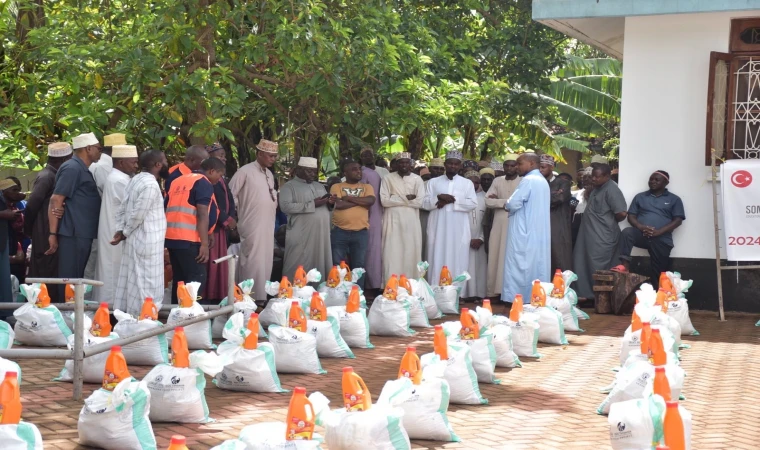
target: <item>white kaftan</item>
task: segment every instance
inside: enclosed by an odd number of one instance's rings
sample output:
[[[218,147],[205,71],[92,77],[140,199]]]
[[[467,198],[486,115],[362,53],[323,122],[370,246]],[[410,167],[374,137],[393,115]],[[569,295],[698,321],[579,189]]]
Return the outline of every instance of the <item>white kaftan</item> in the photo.
[[[255,161],[240,168],[229,182],[229,187],[235,201],[238,215],[238,229],[241,241],[240,245],[239,264],[236,274],[237,282],[249,279],[254,279],[255,300],[266,300],[265,286],[271,275],[273,262],[274,240],[274,229],[277,206],[277,195],[274,189],[274,175]]]
[[[383,251],[382,261],[383,269],[383,286],[393,273],[399,275],[404,274],[408,277],[417,277],[417,270],[416,265],[421,259],[422,232],[419,217],[419,212],[425,194],[423,180],[417,175],[412,173],[403,177],[395,173],[391,173],[381,180],[380,199],[384,208],[382,241]],[[407,199],[407,195],[415,195],[413,200]]]
[[[115,246],[111,245],[110,242],[118,230],[116,220],[120,208],[124,200],[126,187],[130,180],[130,176],[117,169],[111,171],[107,178],[103,189],[98,228],[98,237],[97,241],[98,251],[98,257],[96,263],[96,279],[103,282],[103,286],[94,287],[92,300],[98,302],[107,302],[111,308],[114,304],[114,296],[118,280],[124,241]]]
[[[519,185],[521,178],[516,176],[512,181],[503,176],[495,179],[487,194],[485,200],[487,208],[495,210],[489,240],[488,265],[487,292],[488,296],[501,296],[503,285],[503,279],[505,256],[507,244],[507,233],[509,221],[509,213],[504,209],[507,202]],[[497,198],[489,198],[492,194]]]
[[[427,227],[427,260],[429,264],[427,275],[428,282],[432,285],[438,285],[440,273],[443,266],[448,266],[450,273],[455,277],[469,269],[470,221],[470,212],[477,207],[478,202],[473,183],[466,178],[456,175],[451,179],[444,175],[429,180],[423,202],[423,208],[430,211]],[[455,202],[439,209],[435,206],[441,193],[451,195],[455,198]]]
[[[113,161],[111,156],[102,152],[99,161],[92,163],[88,169],[92,174],[97,187],[98,191],[102,198],[105,185],[109,175],[113,170]],[[87,264],[85,268],[84,277],[88,279],[96,279],[98,252],[98,239],[94,239],[92,244],[91,251]]]
[[[464,298],[469,298],[473,297],[482,298],[486,297],[487,264],[488,256],[485,250],[485,245],[483,244],[476,250],[472,248],[469,249],[469,264],[468,272],[472,278],[465,284],[462,296]],[[486,193],[481,190],[476,193],[477,197],[477,207],[470,212],[470,227],[471,239],[477,239],[484,243],[485,241],[482,223],[486,210],[485,199]]]
[[[156,178],[148,172],[142,172],[132,178],[126,188],[124,200],[116,218],[116,228],[126,236],[116,290],[114,307],[138,317],[141,309],[144,299],[151,296],[158,305],[158,299],[164,300],[164,244],[166,229],[166,221],[162,194]]]

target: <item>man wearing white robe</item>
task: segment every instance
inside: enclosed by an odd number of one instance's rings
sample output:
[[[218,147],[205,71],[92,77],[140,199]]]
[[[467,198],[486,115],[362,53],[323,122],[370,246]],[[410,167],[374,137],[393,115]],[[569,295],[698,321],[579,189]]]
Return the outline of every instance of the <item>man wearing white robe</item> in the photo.
[[[116,217],[116,232],[111,241],[111,245],[117,245],[124,240],[123,251],[116,290],[114,308],[138,317],[146,297],[152,297],[156,305],[160,305],[164,297],[164,245],[166,230],[163,196],[157,178],[168,176],[169,165],[163,152],[156,150],[147,150],[140,155],[139,162],[142,171],[132,178],[126,188],[123,203]]]
[[[423,208],[430,211],[427,227],[427,260],[429,264],[427,275],[428,282],[432,285],[438,285],[440,273],[443,266],[447,266],[452,276],[456,277],[469,269],[469,252],[471,239],[470,226],[470,212],[477,207],[477,197],[471,181],[458,175],[462,165],[462,152],[452,151],[447,153],[444,164],[445,175],[429,180],[423,202]]]
[[[506,203],[505,208],[509,214],[509,220],[507,236],[507,245],[504,268],[504,284],[502,292],[502,301],[511,303],[517,294],[521,294],[525,303],[529,303],[533,280],[549,280],[551,275],[550,269],[551,253],[550,204],[550,187],[539,171],[539,157],[534,153],[525,153],[518,158],[518,169],[522,177],[518,187]]]
[[[487,193],[486,200],[486,206],[494,211],[491,230],[489,237],[487,295],[493,299],[500,300],[503,287],[504,266],[507,243],[507,233],[509,221],[509,214],[505,209],[506,202],[512,195],[520,183],[517,167],[517,154],[508,154],[502,166],[505,175],[496,177]]]
[[[381,180],[380,199],[384,209],[382,228],[382,247],[383,285],[394,274],[400,275],[404,273],[408,277],[417,277],[417,271],[416,264],[421,261],[422,233],[419,217],[419,213],[425,193],[424,186],[422,179],[411,171],[411,158],[409,153],[399,153],[396,158],[397,171],[389,174]]]
[[[131,178],[137,172],[138,164],[138,157],[136,147],[131,145],[117,145],[112,147],[113,170],[109,173],[103,188],[97,239],[98,253],[96,264],[96,279],[103,282],[103,286],[93,288],[93,302],[106,302],[113,308],[115,290],[118,279],[122,256],[123,243],[111,246],[110,242],[118,230],[116,218],[124,200],[126,188]]]
[[[471,237],[469,253],[469,261],[468,272],[471,276],[464,287],[462,297],[468,299],[472,298],[477,299],[482,299],[486,297],[487,264],[488,256],[485,250],[485,239],[483,227],[483,220],[486,212],[485,193],[481,188],[480,184],[481,174],[472,170],[465,173],[465,178],[471,181],[476,191],[477,201],[477,207],[470,212],[470,231]]]

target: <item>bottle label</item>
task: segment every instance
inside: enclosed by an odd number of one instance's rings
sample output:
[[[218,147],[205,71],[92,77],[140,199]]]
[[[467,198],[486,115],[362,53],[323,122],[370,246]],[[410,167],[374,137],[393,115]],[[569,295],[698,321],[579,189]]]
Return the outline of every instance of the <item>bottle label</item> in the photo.
[[[107,369],[105,369],[102,387],[107,390],[112,390],[118,385],[121,380],[116,374]]]
[[[412,379],[415,375],[415,374],[411,372],[406,369],[402,368],[401,371],[403,377],[408,379]]]
[[[562,289],[558,288],[554,288],[552,291],[551,296],[555,298],[563,298],[564,296],[564,292]]]
[[[460,335],[461,339],[465,340],[469,340],[476,339],[475,330],[468,327],[462,327],[460,331]]]
[[[302,321],[299,319],[292,319],[288,322],[290,322],[290,328],[300,330],[304,327],[301,325],[303,325]]]
[[[361,394],[344,394],[344,404],[345,408],[348,412],[359,411],[364,411],[364,404],[363,400],[364,396]]]
[[[321,312],[319,309],[311,309],[310,314],[310,318],[313,320],[321,321],[323,320]]]
[[[90,332],[93,336],[100,336],[101,334],[101,328],[100,324],[96,323],[93,323],[91,327]]]
[[[288,426],[287,435],[287,440],[310,440],[312,436],[314,425],[313,423],[293,416],[291,422]]]

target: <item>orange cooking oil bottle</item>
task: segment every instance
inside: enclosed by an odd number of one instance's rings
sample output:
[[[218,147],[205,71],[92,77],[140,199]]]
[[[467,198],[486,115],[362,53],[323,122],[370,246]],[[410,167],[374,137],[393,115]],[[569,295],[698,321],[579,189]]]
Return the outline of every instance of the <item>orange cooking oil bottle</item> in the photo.
[[[565,294],[565,285],[564,280],[561,269],[556,269],[553,279],[552,284],[553,282],[553,288],[551,293],[551,297],[558,298],[563,298]]]
[[[335,288],[340,284],[340,277],[338,269],[338,266],[333,265],[329,272],[326,283],[328,287]]]
[[[482,307],[492,313],[494,313],[493,312],[490,299],[483,299],[482,302]]]
[[[541,307],[545,306],[546,302],[546,294],[539,280],[535,280],[532,287],[531,294],[531,305],[535,307]]]
[[[183,308],[192,307],[193,303],[196,299],[193,299],[188,291],[184,281],[178,281],[177,288],[177,296],[179,304],[179,307]]]
[[[74,303],[75,301],[75,293],[74,286],[71,284],[66,284],[65,287],[65,293],[64,300],[65,298],[65,303]]]
[[[46,284],[42,283],[40,286],[40,291],[35,302],[35,306],[39,308],[44,308],[50,305],[50,301],[51,301]]]
[[[326,306],[321,296],[317,292],[313,292],[310,304],[310,319],[318,321],[327,321],[327,315]]]
[[[342,384],[343,400],[346,411],[350,412],[357,411],[367,411],[371,406],[371,396],[370,392],[360,376],[354,372],[352,367],[343,367]]]
[[[102,388],[111,391],[122,381],[131,377],[126,360],[123,354],[120,346],[113,346],[107,358],[105,366]]]
[[[448,346],[446,337],[442,325],[439,324],[434,326],[434,353],[439,356],[442,361],[448,360]]]
[[[347,272],[344,276],[344,281],[350,282],[352,281],[352,277],[351,270],[347,263],[343,260],[340,263],[340,268],[344,269]]]
[[[663,340],[659,328],[652,328],[651,333],[649,349],[649,361],[655,366],[664,366],[667,362],[667,355],[664,346]]]
[[[671,448],[666,445],[658,445],[655,450],[671,450],[669,449]]]
[[[666,401],[671,401],[671,391],[670,386],[668,380],[666,376],[665,367],[655,367],[655,372],[653,384],[653,393],[659,395]]]
[[[234,290],[234,303],[242,302],[244,298],[244,295],[242,289],[237,285],[235,285]]]
[[[189,353],[186,335],[185,336],[184,327],[175,327],[171,345],[171,365],[178,368],[189,368]]]
[[[667,401],[665,415],[663,423],[664,439],[666,445],[672,450],[685,450],[685,433],[683,421],[679,409],[679,405],[677,401]]]
[[[95,314],[92,321],[90,332],[93,336],[106,337],[110,336],[111,330],[110,315],[108,305],[106,302],[102,302]]]
[[[661,272],[659,279],[658,288],[667,291],[671,291],[673,290],[673,286],[671,281],[666,272]]]
[[[479,337],[479,326],[478,322],[470,313],[469,308],[462,308],[460,315],[460,322],[461,326],[459,334],[461,339],[465,340],[478,339]]]
[[[346,306],[346,312],[351,313],[358,312],[360,308],[360,296],[359,289],[357,285],[353,285],[349,294]]]
[[[186,444],[186,440],[185,436],[178,435],[171,436],[170,444],[167,450],[189,450]]]
[[[386,298],[390,300],[396,300],[398,293],[399,282],[396,274],[392,274],[390,279],[388,281],[384,290],[383,295]]]
[[[660,306],[661,306],[668,301],[667,300],[668,295],[666,291],[662,289],[659,289],[656,294],[655,305]]]
[[[278,295],[279,298],[293,298],[293,289],[292,285],[286,276],[282,276],[279,286]]]
[[[143,304],[140,315],[139,320],[158,320],[158,312],[156,307],[151,297],[146,297]]]
[[[307,320],[306,316],[297,300],[292,301],[289,313],[288,324],[289,328],[295,329],[302,332],[306,332],[307,328]]]
[[[399,371],[398,378],[408,378],[416,385],[420,384],[422,377],[422,369],[419,357],[416,352],[416,347],[408,346],[404,355],[402,358]]]
[[[300,288],[302,288],[307,285],[306,273],[302,265],[299,265],[296,270],[294,277],[293,286]]]
[[[511,306],[510,311],[509,317],[510,321],[515,322],[519,322],[519,320],[523,310],[523,298],[521,294],[516,294]]]
[[[442,286],[447,286],[452,284],[453,283],[453,279],[451,274],[447,266],[445,264],[440,271],[439,280],[439,285]]]
[[[639,316],[634,309],[633,313],[632,314],[631,327],[631,331],[634,332],[638,331],[638,330],[642,329],[642,324],[641,320]]]
[[[306,396],[306,389],[303,387],[295,387],[291,398],[289,404],[286,422],[286,440],[311,440],[315,425],[315,415],[313,407],[311,403]]]
[[[258,341],[259,325],[259,321],[258,314],[254,312],[250,316],[247,324],[247,328],[250,332],[248,336],[244,339],[243,347],[248,350],[252,350],[257,349]]]
[[[20,391],[18,383],[18,375],[16,371],[5,372],[5,377],[3,381],[0,385],[0,424],[18,424],[21,418],[22,406],[20,398]]]
[[[412,289],[411,284],[405,274],[402,274],[399,278],[399,286],[400,288],[404,288],[407,292],[407,294],[411,296],[412,294]]]
[[[649,348],[652,331],[651,327],[649,322],[642,322],[642,327],[640,341],[640,353],[643,355],[649,355]]]

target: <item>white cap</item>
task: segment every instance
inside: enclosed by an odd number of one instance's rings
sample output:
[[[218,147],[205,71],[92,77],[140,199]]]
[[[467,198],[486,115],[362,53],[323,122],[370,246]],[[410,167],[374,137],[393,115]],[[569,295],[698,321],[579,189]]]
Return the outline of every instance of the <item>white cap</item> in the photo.
[[[112,153],[111,157],[115,159],[118,158],[137,158],[138,154],[136,148],[136,146],[132,145],[116,145],[112,147]]]
[[[591,160],[591,162],[592,164],[597,163],[606,164],[608,163],[608,159],[605,157],[601,155],[594,155]]]
[[[85,133],[73,138],[73,149],[78,149],[93,145],[100,144],[94,133]]]
[[[298,165],[299,167],[310,168],[314,168],[314,169],[318,168],[317,163],[317,159],[312,157],[301,157],[299,160]]]
[[[70,155],[72,152],[72,147],[69,143],[65,142],[56,142],[48,145],[48,149],[47,153],[49,157],[64,157]]]

